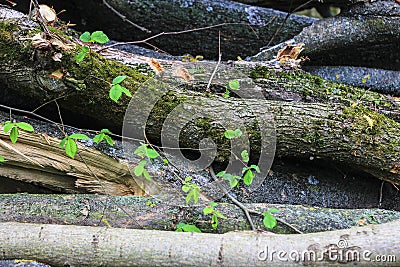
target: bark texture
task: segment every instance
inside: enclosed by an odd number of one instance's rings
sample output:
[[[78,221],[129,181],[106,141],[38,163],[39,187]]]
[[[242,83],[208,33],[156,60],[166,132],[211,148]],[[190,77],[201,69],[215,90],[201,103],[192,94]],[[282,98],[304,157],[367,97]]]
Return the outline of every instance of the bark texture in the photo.
[[[76,265],[83,266],[99,266],[103,265],[124,266],[263,266],[267,265],[290,266],[308,264],[315,266],[326,266],[330,264],[353,265],[356,261],[358,266],[371,266],[371,260],[375,266],[398,266],[398,258],[400,257],[399,232],[392,230],[400,227],[400,222],[396,221],[386,224],[368,226],[329,232],[300,235],[278,235],[262,232],[231,232],[220,235],[201,233],[181,233],[156,231],[75,226],[10,223],[0,223],[0,239],[2,246],[2,258],[18,258],[42,260],[54,266]],[[374,261],[380,259],[378,255],[385,255],[388,260],[384,262]],[[280,261],[276,254],[281,251],[280,256],[286,261]],[[314,260],[310,254],[316,255],[319,260]]]
[[[1,218],[0,222],[28,222],[40,224],[59,224],[89,226],[106,226],[116,228],[124,228],[175,231],[179,222],[196,225],[202,232],[221,233],[237,230],[251,230],[242,210],[233,204],[225,203],[220,203],[215,209],[223,214],[227,219],[220,219],[217,229],[213,230],[211,226],[211,216],[202,214],[206,203],[200,203],[196,205],[173,205],[167,197],[158,196],[152,197],[104,196],[83,194],[73,195],[39,195],[17,194],[15,195],[0,195]],[[292,205],[257,203],[245,204],[245,207],[262,212],[272,208],[277,208],[280,212],[273,213],[275,217],[288,223],[304,233],[330,231],[349,228],[356,226],[372,224],[380,224],[400,219],[400,212],[380,209],[348,209],[312,208],[299,205]],[[277,226],[269,231],[276,233],[283,234],[295,233],[293,229],[279,221]],[[265,229],[261,216],[251,214],[252,218],[257,229]]]
[[[221,47],[224,59],[236,59],[238,55],[243,58],[257,53],[261,47],[265,46],[284,21],[287,14],[279,11],[222,0],[214,1],[209,0],[203,1],[170,0],[164,1],[145,0],[147,1],[110,0],[106,2],[129,20],[151,31],[151,33],[144,32],[135,27],[112,12],[101,0],[81,1],[76,0],[65,2],[45,0],[40,2],[52,6],[58,11],[65,9],[67,13],[59,15],[62,19],[85,26],[80,31],[93,31],[101,29],[109,35],[112,39],[120,41],[131,41],[140,40],[162,32],[173,32],[221,24],[227,24],[215,28],[178,35],[166,35],[151,41],[149,43],[173,55],[183,55],[188,53],[194,56],[201,55],[208,59],[218,59],[218,32],[221,31]],[[311,24],[316,19],[296,15],[292,15],[286,22],[274,40],[273,45],[291,38],[300,32],[302,28]],[[19,9],[27,12],[29,1],[19,1]]]
[[[252,58],[255,60],[267,60],[273,58],[276,54],[278,50],[288,44],[305,43],[304,50],[301,55],[308,56],[312,65],[359,66],[400,71],[399,66],[400,55],[398,49],[400,42],[400,8],[397,2],[391,1],[377,1],[372,3],[364,2],[358,3],[345,12],[337,16],[317,21],[310,26],[303,29],[303,31],[292,39],[267,49]]]
[[[32,47],[24,34],[30,35],[28,31],[20,32],[18,36],[8,35],[9,30],[18,30],[18,23],[27,19],[21,15],[17,21],[10,20],[3,22],[2,57],[4,64],[0,68],[0,80],[9,89],[2,92],[3,102],[12,102],[16,95],[23,103],[16,103],[26,107],[28,97],[34,100],[27,103],[36,107],[51,99],[60,98],[59,104],[62,108],[101,122],[100,125],[116,127],[121,125],[128,106],[128,98],[123,98],[117,106],[109,98],[110,83],[115,76],[122,74],[127,76],[125,86],[132,92],[137,92],[148,79],[146,94],[135,94],[142,97],[139,106],[129,106],[127,116],[128,125],[143,127],[142,117],[148,118],[146,131],[149,139],[156,143],[160,142],[160,131],[168,115],[181,113],[185,116],[169,116],[170,124],[177,127],[183,126],[179,145],[190,148],[197,148],[200,141],[206,137],[213,139],[222,150],[217,152],[216,162],[226,161],[230,156],[228,145],[223,133],[224,129],[219,124],[221,114],[228,114],[231,127],[244,127],[248,135],[252,152],[257,157],[262,151],[273,147],[274,138],[276,137],[276,156],[293,156],[307,158],[316,157],[330,161],[345,162],[382,179],[400,183],[398,163],[400,152],[399,123],[371,109],[371,105],[365,106],[358,99],[367,96],[371,104],[376,105],[378,99],[383,111],[388,104],[393,111],[398,111],[398,106],[378,94],[370,93],[353,87],[341,87],[337,88],[338,84],[326,84],[322,79],[309,76],[296,76],[300,80],[294,81],[291,73],[286,76],[289,88],[303,88],[302,95],[313,94],[322,96],[331,93],[333,99],[338,99],[338,103],[319,103],[283,102],[255,99],[263,89],[255,85],[237,92],[242,98],[222,98],[218,94],[211,96],[195,87],[190,90],[192,84],[198,81],[203,82],[207,80],[201,73],[210,64],[200,64],[198,68],[180,63],[178,66],[183,73],[191,71],[195,81],[186,81],[173,71],[164,71],[163,75],[177,87],[169,86],[165,92],[157,80],[148,80],[149,71],[141,71],[141,65],[131,68],[93,53],[89,61],[79,64],[74,62],[74,53],[65,54],[61,65],[50,58],[54,50],[39,50]],[[251,73],[252,78],[264,78],[264,88],[279,86],[275,77],[283,74],[273,74],[268,70],[258,69]],[[48,75],[61,67],[67,71],[64,78],[56,79]],[[164,140],[176,140],[177,129],[164,134]],[[193,121],[187,122],[195,114],[206,114],[207,120],[197,118]],[[269,126],[262,132],[263,120],[268,122]],[[221,67],[221,77],[227,68]],[[175,80],[169,78],[175,73]],[[273,155],[267,155],[268,160]],[[175,147],[169,143],[165,145]]]

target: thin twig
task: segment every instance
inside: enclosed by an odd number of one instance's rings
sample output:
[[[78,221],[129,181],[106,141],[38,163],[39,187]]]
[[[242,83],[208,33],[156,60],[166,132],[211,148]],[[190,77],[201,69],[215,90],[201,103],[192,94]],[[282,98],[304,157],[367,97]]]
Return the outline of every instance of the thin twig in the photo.
[[[36,10],[38,21],[40,25],[43,29],[46,34],[50,34],[50,31],[47,26],[45,20],[40,12],[40,6],[37,0],[31,0],[31,1],[36,9]]]
[[[308,1],[294,9],[293,11],[288,12],[284,19],[284,20],[280,26],[275,32],[274,34],[270,39],[268,43],[265,47],[269,47],[272,42],[283,27],[285,24],[288,18],[295,12],[303,7],[307,5],[313,1],[315,0],[310,0]]]
[[[291,224],[282,219],[275,217],[276,220],[281,223],[292,229],[296,232],[300,234],[304,234],[303,232]],[[260,216],[262,216],[262,213],[251,209],[248,209],[249,213],[256,214]]]
[[[60,122],[62,126],[62,130],[65,135],[65,129],[61,113],[60,108],[57,101],[56,100],[54,101],[57,107],[59,118],[60,118]]]
[[[65,97],[65,95],[63,96],[61,96],[54,99],[48,101],[44,103],[37,107],[33,110],[30,112],[34,113],[40,109],[41,108],[51,103],[52,102]]]
[[[99,52],[107,49],[113,47],[123,45],[132,44],[136,44],[145,43],[151,40],[162,36],[169,35],[176,35],[188,33],[210,29],[229,25],[240,25],[249,26],[251,29],[251,25],[247,23],[221,23],[219,24],[191,29],[179,31],[167,32],[162,32],[149,37],[141,40],[136,41],[124,42],[120,42],[105,46],[95,51]],[[271,21],[276,18],[274,18],[269,22],[268,21],[267,26]]]
[[[211,83],[216,73],[221,62],[222,55],[221,50],[221,43],[220,32],[219,30],[218,41],[218,55],[219,53],[218,61],[216,65],[212,74],[211,75],[206,88],[206,92],[209,92],[210,90]]]
[[[127,22],[133,26],[141,30],[142,31],[149,33],[151,33],[151,31],[131,21],[125,16],[116,10],[109,4],[104,0],[103,1],[104,5],[107,7],[118,16],[124,21]]]
[[[214,171],[212,167],[210,165],[210,173],[213,179],[217,181],[217,183],[218,187],[222,190],[224,194],[228,197],[239,207],[243,210],[246,216],[246,217],[250,224],[253,230],[255,229],[254,225],[249,214],[250,213],[262,216],[262,213],[254,210],[249,209],[229,194],[229,193],[226,188],[221,185],[222,184],[218,183],[217,178]],[[275,217],[276,220],[281,223],[292,229],[296,232],[300,234],[303,234],[303,232],[294,226],[282,219],[278,218]]]
[[[228,198],[230,198],[233,203],[243,210],[248,221],[250,225],[252,230],[256,230],[256,229],[253,222],[251,218],[248,210],[244,205],[229,194],[228,190],[219,183],[218,178],[217,178],[213,169],[212,166],[209,167],[210,171],[211,177],[216,181],[217,185],[223,192]]]
[[[383,188],[385,181],[382,181],[380,189],[379,201],[379,205],[378,207],[380,208],[382,204],[383,192]]]

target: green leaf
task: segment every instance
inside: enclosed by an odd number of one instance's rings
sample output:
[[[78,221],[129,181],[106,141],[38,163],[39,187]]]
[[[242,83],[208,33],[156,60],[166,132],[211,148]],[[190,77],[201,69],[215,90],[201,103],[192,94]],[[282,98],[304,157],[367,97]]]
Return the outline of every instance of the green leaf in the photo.
[[[104,138],[106,141],[110,146],[114,146],[115,142],[114,144],[114,141],[110,136],[106,135],[105,134]]]
[[[224,133],[224,134],[227,139],[231,139],[235,137],[235,131],[233,130],[226,130]]]
[[[218,203],[215,202],[211,202],[208,204],[212,207],[214,207],[218,206]]]
[[[79,38],[82,42],[89,42],[91,41],[91,37],[89,31],[88,33],[87,31],[83,33]]]
[[[190,190],[187,195],[185,201],[186,199],[186,204],[188,204],[192,198],[193,196],[193,190]]]
[[[74,139],[68,138],[67,137],[67,141],[65,149],[67,155],[70,156],[73,160],[74,158],[74,157],[76,153],[78,148],[77,149],[77,145]]]
[[[144,157],[146,152],[147,146],[146,144],[141,144],[140,146],[135,149],[134,154],[139,156],[140,157],[144,158],[142,157]]]
[[[144,167],[139,165],[134,168],[134,172],[135,176],[139,177],[140,176],[143,174],[144,168]]]
[[[226,171],[221,171],[215,175],[217,176],[215,177],[223,177],[225,175]]]
[[[214,213],[212,216],[212,228],[215,230],[217,228],[218,224],[218,218]]]
[[[118,83],[117,85],[113,85],[110,90],[109,95],[110,99],[117,103],[119,99],[122,95],[122,90],[120,85]]]
[[[184,181],[187,182],[189,182],[193,179],[191,178],[193,177],[190,176],[186,177]]]
[[[177,224],[176,227],[176,228],[175,232],[182,232],[182,229],[185,224],[184,222],[181,222]],[[179,228],[179,231],[178,230]]]
[[[14,127],[15,127],[15,123],[12,123],[8,121],[4,123],[4,132],[7,133]]]
[[[89,52],[90,50],[91,49],[87,46],[82,46],[81,49],[81,51],[85,53],[85,54]]]
[[[129,97],[133,97],[132,96],[131,92],[127,89],[125,87],[121,86],[121,89],[124,94]]]
[[[71,139],[84,140],[90,140],[90,139],[87,135],[83,134],[72,134],[68,137]]]
[[[103,44],[109,41],[109,39],[107,35],[102,31],[96,31],[91,34],[91,39],[96,42],[100,44]]]
[[[191,188],[189,185],[185,184],[182,186],[182,189],[186,194]]]
[[[112,134],[112,132],[108,129],[104,128],[106,129],[103,129],[99,132],[101,133],[108,134]]]
[[[145,168],[143,171],[143,175],[147,180],[151,181],[151,177],[147,170]]]
[[[21,129],[25,131],[32,132],[34,132],[34,128],[28,123],[23,122],[19,122],[15,124]]]
[[[0,162],[5,162],[6,161],[5,158],[0,156]]]
[[[201,230],[197,227],[194,225],[188,224],[184,224],[182,227],[183,231],[186,232],[194,232],[201,233]]]
[[[146,165],[147,161],[145,160],[141,160],[135,168],[134,170],[134,174],[139,177],[140,176],[143,174],[145,165]]]
[[[234,133],[235,131],[235,137],[239,137],[242,136],[243,133],[242,132],[240,129],[235,129]]]
[[[240,87],[239,81],[237,80],[231,80],[233,81],[229,81],[229,88],[233,90],[238,90]]]
[[[233,179],[229,180],[230,187],[233,188],[238,185],[238,180],[233,177]]]
[[[230,96],[230,92],[227,88],[225,92],[223,95],[224,98],[229,98]]]
[[[151,159],[155,159],[155,158],[159,157],[159,154],[154,150],[150,148],[147,148],[146,151],[147,156]]]
[[[197,187],[192,190],[193,192],[193,200],[195,204],[198,203],[199,197],[199,188]]]
[[[269,229],[270,229],[274,228],[277,224],[276,218],[268,212],[263,212],[262,215],[264,216],[263,221],[264,226]]]
[[[90,49],[89,47],[85,46],[84,46],[80,49],[82,50],[77,56],[76,54],[76,59],[75,57],[77,63],[81,62],[89,51]]]
[[[59,145],[61,149],[62,148],[65,146],[67,139],[67,137],[64,137],[61,141]]]
[[[254,173],[250,170],[248,170],[245,174],[243,178],[243,182],[247,185],[251,185],[252,182],[254,177]]]
[[[243,162],[248,163],[249,159],[249,155],[247,150],[243,150],[241,153],[241,155]]]
[[[205,207],[203,210],[203,214],[206,215],[213,213],[214,211],[212,207]]]
[[[227,219],[228,218],[224,216],[224,215],[217,211],[214,211],[214,214],[218,217],[223,219]]]
[[[10,141],[11,139],[12,143],[16,143],[18,138],[19,132],[17,127],[13,127],[11,130],[10,137]]]
[[[87,53],[88,52],[83,52],[83,51],[79,53],[78,53],[75,58],[76,62],[78,63],[82,61],[83,61],[83,60],[85,57]]]
[[[253,169],[258,173],[260,173],[260,169],[259,166],[255,165],[251,165],[250,168]]]
[[[94,136],[93,141],[94,142],[98,144],[99,143],[104,139],[105,135],[104,133],[99,133],[101,134],[96,134],[98,135]]]
[[[114,85],[121,83],[126,77],[127,76],[118,76],[114,78],[112,82]]]

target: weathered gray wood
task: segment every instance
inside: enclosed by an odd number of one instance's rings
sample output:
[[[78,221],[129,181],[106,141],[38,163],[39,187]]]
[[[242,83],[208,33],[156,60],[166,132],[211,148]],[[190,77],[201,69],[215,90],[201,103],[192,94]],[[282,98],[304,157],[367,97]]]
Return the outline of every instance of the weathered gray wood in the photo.
[[[180,233],[160,231],[74,226],[9,223],[0,223],[0,240],[3,258],[17,258],[41,260],[56,266],[72,265],[77,266],[99,266],[103,265],[122,266],[272,266],[290,266],[308,264],[315,266],[326,266],[331,264],[352,265],[356,262],[358,266],[370,266],[373,259],[375,266],[398,266],[398,260],[400,256],[400,249],[398,241],[400,237],[399,231],[393,231],[400,227],[400,220],[386,224],[366,226],[343,230],[302,235],[277,235],[261,232],[231,232],[220,235],[201,233]],[[379,255],[385,256],[386,261],[382,262],[376,261]]]
[[[151,197],[105,196],[81,194],[77,195],[42,195],[16,194],[14,195],[0,195],[0,203],[1,211],[0,222],[25,222],[49,224],[60,224],[90,226],[107,226],[115,228],[123,228],[165,230],[174,231],[178,223],[183,222],[195,225],[203,232],[223,233],[235,230],[250,230],[250,227],[241,209],[232,204],[220,203],[215,209],[222,213],[227,218],[219,220],[219,224],[217,230],[212,230],[210,219],[211,215],[203,215],[203,209],[207,203],[200,203],[196,205],[172,205],[169,198],[159,196]],[[272,208],[277,208],[280,212],[274,213],[275,217],[288,223],[305,233],[329,231],[350,228],[361,224],[380,224],[400,219],[400,212],[377,209],[344,209],[314,208],[298,205],[290,205],[258,203],[244,204],[250,209],[262,212]],[[276,233],[293,233],[293,230],[279,221],[277,227],[269,231]],[[259,229],[265,229],[260,216],[252,214],[255,226]]]
[[[49,0],[40,2],[54,7],[57,11],[65,9],[65,13],[59,16],[65,20],[82,25],[80,31],[89,31],[102,30],[108,34],[112,39],[122,41],[133,41],[140,40],[161,32],[173,32],[220,24],[230,24],[215,28],[183,34],[165,36],[149,41],[149,43],[173,55],[183,55],[188,53],[194,56],[201,55],[208,59],[218,59],[218,32],[221,31],[221,48],[224,59],[236,59],[238,55],[243,58],[257,53],[261,47],[265,46],[284,21],[286,13],[264,8],[246,5],[225,0],[211,1],[213,0],[199,1],[171,0],[166,1],[142,0],[133,1],[121,0],[106,0],[110,5],[131,21],[151,31],[151,33],[144,32],[124,21],[104,5],[102,0],[81,1],[77,0],[67,1],[53,1]],[[287,21],[275,39],[273,45],[291,38],[300,32],[305,26],[309,26],[316,19],[293,15]],[[26,12],[29,5],[29,0],[18,1],[18,8]],[[274,22],[268,22],[274,18]]]
[[[292,39],[263,51],[252,58],[255,60],[268,60],[274,57],[279,49],[290,43],[294,44],[302,42],[305,44],[302,56],[308,56],[312,65],[339,65],[359,66],[395,70],[399,71],[400,54],[398,49],[400,42],[400,5],[394,1],[375,1],[371,3],[361,2],[353,6],[347,11],[337,16],[317,21],[308,27],[305,27],[301,33]]]
[[[0,166],[0,176],[20,181],[28,182],[61,192],[76,193],[90,192],[95,193],[117,195],[141,195],[142,191],[133,179],[128,168],[127,164],[118,159],[114,159],[93,148],[78,143],[79,151],[75,159],[71,159],[65,152],[64,148],[59,148],[60,138],[53,137],[43,133],[31,133],[20,131],[17,143],[12,144],[9,138],[9,134],[4,133],[3,126],[0,126],[0,154],[8,160]]]

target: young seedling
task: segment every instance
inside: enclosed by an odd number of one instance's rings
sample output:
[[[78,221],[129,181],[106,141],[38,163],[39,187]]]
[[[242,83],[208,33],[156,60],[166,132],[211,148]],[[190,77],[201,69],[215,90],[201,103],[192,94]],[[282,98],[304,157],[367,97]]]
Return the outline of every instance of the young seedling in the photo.
[[[186,204],[187,204],[192,200],[194,204],[198,203],[199,196],[200,192],[200,187],[197,185],[190,182],[192,179],[192,177],[188,176],[190,177],[186,177],[183,184],[182,189],[186,194],[187,192],[186,200]]]
[[[88,140],[90,139],[87,135],[83,134],[72,134],[70,135],[66,135],[64,138],[60,143],[60,148],[64,148],[65,146],[65,151],[67,155],[73,159],[77,152],[78,148],[77,143],[76,145],[76,140]]]
[[[113,79],[111,86],[110,93],[109,91],[109,96],[111,99],[112,100],[117,103],[120,98],[122,95],[123,92],[127,97],[132,97],[132,95],[129,90],[128,90],[124,87],[120,85],[121,82],[126,79],[126,76],[117,76],[117,77]]]
[[[227,219],[226,217],[216,210],[213,208],[215,207],[219,204],[215,202],[210,202],[208,206],[203,209],[204,216],[209,214],[212,216],[211,219],[212,228],[215,230],[218,226],[218,218]]]
[[[104,141],[110,145],[110,146],[114,146],[114,142],[112,138],[108,135],[111,134],[111,133],[112,132],[107,129],[102,129],[98,135],[94,136],[93,141],[98,144],[99,143],[104,140],[106,140]]]
[[[0,163],[3,162],[7,161],[5,159],[5,158],[0,156]]]
[[[142,176],[146,178],[147,180],[151,180],[151,176],[145,168],[147,161],[145,158],[147,158],[151,160],[156,158],[159,157],[159,153],[154,150],[150,148],[149,149],[147,144],[141,144],[134,152],[134,154],[138,156],[142,159],[135,168],[134,170],[134,174],[138,177]]]
[[[225,180],[229,181],[230,187],[233,188],[236,186],[238,186],[239,182],[242,178],[239,176],[233,175],[229,173],[226,173],[226,171],[222,171],[217,174],[216,173],[216,177],[221,177]]]
[[[109,41],[109,39],[106,34],[105,34],[101,31],[96,31],[91,34],[89,32],[85,32],[80,36],[80,40],[83,42],[88,43],[94,43],[103,44]],[[81,52],[76,56],[76,61],[77,63],[81,62],[90,51],[90,49],[88,46],[84,46],[81,48]]]
[[[242,132],[240,129],[236,129],[234,130],[227,130],[224,132],[224,136],[228,139],[232,139],[236,138],[241,137],[243,133]]]
[[[178,232],[194,232],[201,233],[201,230],[197,227],[194,225],[188,224],[181,222],[175,227],[177,227],[175,231]]]
[[[277,220],[276,219],[271,213],[275,212],[279,212],[279,210],[275,208],[271,208],[273,209],[268,209],[268,210],[262,213],[263,217],[263,223],[266,228],[270,229],[274,228],[277,224]]]
[[[223,96],[224,98],[228,98],[230,95],[230,90],[238,90],[240,88],[240,84],[238,80],[231,80],[230,82],[229,80],[228,87],[227,86],[226,90]]]
[[[257,171],[255,172],[260,173],[260,170],[258,166],[256,165],[251,165],[248,167],[243,167],[242,172],[243,175],[244,173],[243,180],[244,184],[247,185],[251,185],[252,182],[254,177],[255,177],[254,171]]]
[[[29,132],[34,132],[34,130],[32,126],[28,123],[22,122],[15,122],[7,121],[3,123],[4,128],[4,132],[6,133],[10,132],[10,141],[11,139],[12,143],[16,143],[19,135],[19,129]]]

